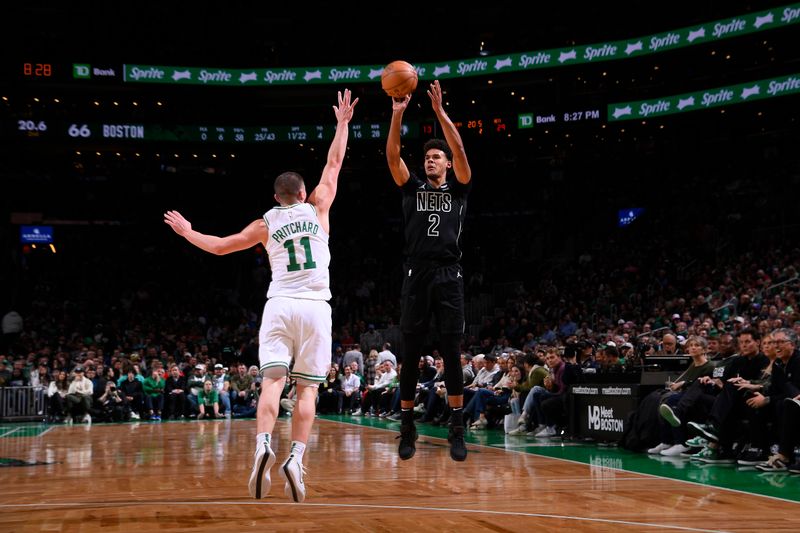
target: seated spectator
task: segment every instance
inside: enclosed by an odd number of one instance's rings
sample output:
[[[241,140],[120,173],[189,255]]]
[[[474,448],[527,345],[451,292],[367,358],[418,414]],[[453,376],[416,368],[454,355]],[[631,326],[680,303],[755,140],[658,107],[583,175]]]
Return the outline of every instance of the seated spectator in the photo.
[[[188,392],[187,397],[189,411],[187,414],[193,416],[199,413],[198,404],[198,400],[199,394],[203,387],[204,382],[206,379],[205,366],[201,364],[196,364],[192,369],[192,374],[187,379],[187,388]]]
[[[618,372],[622,371],[622,365],[619,352],[616,346],[607,346],[602,349],[602,358],[599,362],[601,371],[606,372]]]
[[[352,367],[344,366],[344,375],[340,377],[342,394],[339,398],[338,412],[353,413],[360,408],[360,393],[361,381],[358,375],[354,373]]]
[[[253,378],[248,372],[246,365],[239,363],[236,367],[229,381],[230,385],[230,398],[232,407],[238,404],[243,405],[249,404],[252,399],[252,392]]]
[[[544,381],[548,374],[547,367],[542,364],[540,357],[546,355],[545,351],[535,353],[530,353],[526,354],[523,364],[524,369],[526,373],[526,379],[515,387],[516,397],[513,395],[509,402],[513,413],[521,417],[521,413],[523,406],[519,403],[524,401],[531,390],[536,386],[543,387]],[[509,431],[509,435],[520,435],[527,432],[524,420],[518,427]]]
[[[165,381],[161,376],[160,368],[152,368],[150,377],[145,380],[143,385],[145,408],[148,412],[150,419],[158,421],[161,420],[161,413],[163,409],[164,401],[164,395]]]
[[[446,389],[444,379],[444,368],[443,361],[441,357],[434,359],[434,367],[437,373],[428,381],[418,383],[417,388],[417,396],[416,400],[418,404],[414,409],[417,413],[424,413],[420,422],[431,422],[436,418],[441,416],[441,411],[444,406],[446,398]]]
[[[177,419],[183,417],[186,413],[186,398],[187,382],[185,377],[180,374],[179,366],[173,364],[170,370],[170,374],[165,383],[164,388],[164,396],[165,412],[168,419]]]
[[[10,387],[23,387],[31,385],[29,379],[25,374],[21,365],[19,364],[15,363],[11,371],[10,375],[7,379],[5,386]]]
[[[259,372],[259,368],[255,365],[251,365],[248,369],[248,372],[252,379],[253,383],[251,389],[252,391],[256,391],[260,390],[261,385],[263,378]]]
[[[423,382],[430,381],[434,376],[437,372],[435,365],[435,358],[430,355],[426,355],[428,356],[421,357],[419,363],[419,382]],[[393,364],[393,368],[397,366]]]
[[[37,367],[37,371],[31,374],[30,379],[30,384],[34,387],[47,389],[51,381],[49,370],[46,363],[40,363]]]
[[[341,383],[338,377],[336,368],[331,366],[324,381],[319,386],[318,397],[317,412],[323,414],[331,413],[341,414],[341,396],[343,395]]]
[[[144,391],[142,382],[137,379],[135,371],[131,368],[127,373],[124,380],[117,386],[131,409],[131,418],[135,420],[139,419],[144,410]]]
[[[512,365],[499,381],[490,389],[479,389],[464,409],[465,420],[472,420],[471,429],[483,429],[487,427],[488,423],[486,416],[486,409],[491,406],[498,406],[507,405],[515,389],[519,385],[521,378],[521,373],[519,367]]]
[[[222,410],[224,410],[224,414],[227,418],[231,416],[230,385],[230,379],[226,372],[222,364],[216,362],[211,379],[217,392],[218,392]]]
[[[367,385],[368,390],[363,402],[362,407],[365,416],[376,415],[380,414],[381,402],[381,397],[388,389],[398,375],[390,361],[385,361],[383,365],[383,372],[373,385]]]
[[[102,421],[108,421],[119,422],[128,420],[130,416],[130,409],[113,381],[105,381],[105,389],[103,393],[98,399],[98,413]]]
[[[206,380],[200,393],[198,399],[198,410],[199,408],[198,420],[210,418],[220,418],[219,403],[219,394],[211,380]]]
[[[736,440],[735,435],[739,421],[747,417],[749,391],[738,387],[738,378],[748,380],[757,380],[763,375],[763,371],[771,362],[759,349],[758,342],[760,337],[757,331],[744,329],[740,334],[740,340],[743,340],[741,352],[726,368],[722,381],[723,385],[722,389],[716,397],[710,412],[704,423],[697,421],[688,421],[688,427],[709,441],[706,448],[694,455],[694,459],[708,463],[719,464],[736,462],[733,445]],[[674,415],[679,421],[682,411],[674,409]],[[780,333],[774,333],[773,340],[780,338]]]
[[[713,375],[714,365],[708,361],[706,352],[707,343],[705,338],[698,336],[690,336],[686,343],[687,350],[692,359],[692,364],[674,381],[667,384],[668,391],[661,397],[659,411],[663,415],[659,416],[661,442],[655,447],[648,449],[648,454],[657,454],[676,457],[691,450],[683,444],[687,440],[686,429],[686,419],[679,424],[673,426],[671,418],[666,418],[663,413],[669,413],[673,406],[677,406],[686,390],[699,378]]]
[[[465,385],[472,382],[475,376],[474,367],[473,369],[472,362],[473,356],[468,353],[462,353],[460,359],[462,368],[463,382]]]
[[[77,366],[74,370],[75,377],[71,383],[66,397],[67,423],[72,423],[73,419],[79,415],[83,415],[82,421],[91,424],[91,416],[88,411],[92,406],[93,390],[93,386],[91,381],[85,377],[83,366]]]
[[[549,369],[548,375],[544,378],[542,386],[534,386],[526,398],[518,424],[521,426],[534,428],[527,434],[539,437],[553,436],[556,434],[555,427],[547,421],[544,414],[541,410],[541,405],[544,400],[564,392],[564,374],[566,366],[558,349],[549,347],[546,351],[546,363]],[[524,431],[518,430],[515,434],[520,434]]]
[[[69,388],[69,383],[67,379],[67,373],[63,370],[59,370],[56,376],[56,379],[51,382],[48,388],[47,393],[49,400],[49,416],[50,422],[61,421],[66,415],[66,398]]]
[[[677,336],[671,333],[667,333],[663,335],[661,345],[661,350],[656,354],[660,356],[665,355],[678,355],[680,352],[679,347],[678,340]]]
[[[481,360],[483,367],[477,373],[472,383],[464,387],[464,399],[465,405],[470,401],[476,390],[483,388],[489,388],[500,379],[502,374],[500,365],[497,362],[495,355],[491,353],[486,353]]]

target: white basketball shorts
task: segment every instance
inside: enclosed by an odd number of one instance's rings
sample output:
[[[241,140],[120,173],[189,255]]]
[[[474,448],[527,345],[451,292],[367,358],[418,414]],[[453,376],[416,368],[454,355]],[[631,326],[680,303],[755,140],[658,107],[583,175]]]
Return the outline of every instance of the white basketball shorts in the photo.
[[[332,332],[331,306],[325,301],[321,300],[298,299],[286,297],[273,297],[268,300],[264,309],[259,336],[259,355],[261,372],[282,367],[288,372],[293,359],[294,363],[289,376],[304,384],[317,384],[324,381],[331,364]]]

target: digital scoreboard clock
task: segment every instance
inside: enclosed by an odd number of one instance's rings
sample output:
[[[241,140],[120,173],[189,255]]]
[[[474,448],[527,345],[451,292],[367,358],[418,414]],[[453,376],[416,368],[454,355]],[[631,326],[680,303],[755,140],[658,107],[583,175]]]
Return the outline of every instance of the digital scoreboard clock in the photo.
[[[37,79],[40,78],[51,78],[53,74],[53,67],[51,63],[25,62],[22,65],[22,73],[25,78]]]
[[[585,109],[565,111],[551,111],[531,113],[519,114],[517,118],[518,129],[524,129],[533,128],[540,125],[545,125],[575,123],[601,120],[601,114],[599,108],[585,108]]]

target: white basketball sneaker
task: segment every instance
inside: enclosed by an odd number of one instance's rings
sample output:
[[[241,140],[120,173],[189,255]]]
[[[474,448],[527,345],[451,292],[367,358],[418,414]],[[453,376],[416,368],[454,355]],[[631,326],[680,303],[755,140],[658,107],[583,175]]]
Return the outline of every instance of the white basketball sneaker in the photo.
[[[268,442],[265,441],[261,446],[257,447],[254,458],[253,470],[249,479],[248,488],[250,496],[259,500],[264,495],[268,494],[271,486],[270,470],[277,458],[271,449]]]
[[[285,489],[285,494],[296,502],[300,503],[304,501],[306,493],[304,482],[305,468],[296,458],[295,454],[290,454],[281,467],[281,473],[286,480]]]

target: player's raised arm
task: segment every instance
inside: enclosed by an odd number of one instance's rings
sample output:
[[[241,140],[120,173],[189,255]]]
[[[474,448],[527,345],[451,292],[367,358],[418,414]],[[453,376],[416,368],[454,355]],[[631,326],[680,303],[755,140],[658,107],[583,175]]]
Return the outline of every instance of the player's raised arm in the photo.
[[[404,97],[392,99],[392,116],[387,139],[386,153],[388,165],[393,178],[395,182],[398,186],[403,186],[408,180],[410,176],[408,169],[400,154],[401,148],[401,136],[402,116],[410,101],[411,95],[409,94]]]
[[[455,126],[448,116],[443,107],[442,93],[439,81],[435,80],[427,91],[432,103],[432,107],[438,119],[447,142],[452,152],[453,158],[453,169],[457,180],[461,183],[465,184],[470,182],[471,178],[471,170],[467,158],[461,137]]]
[[[266,224],[263,219],[255,220],[238,233],[223,237],[202,234],[192,229],[191,223],[176,211],[167,211],[164,216],[164,222],[170,226],[177,234],[183,237],[192,244],[205,251],[217,255],[223,255],[238,251],[247,249],[259,243],[264,243],[268,236]]]
[[[318,214],[326,216],[335,197],[337,189],[338,177],[346,152],[349,131],[348,126],[353,116],[354,108],[358,102],[358,98],[351,102],[351,91],[345,88],[344,93],[338,91],[338,106],[333,106],[337,122],[336,132],[328,152],[327,161],[322,173],[320,182],[308,198],[308,202],[316,207]]]

